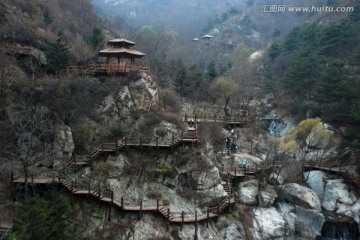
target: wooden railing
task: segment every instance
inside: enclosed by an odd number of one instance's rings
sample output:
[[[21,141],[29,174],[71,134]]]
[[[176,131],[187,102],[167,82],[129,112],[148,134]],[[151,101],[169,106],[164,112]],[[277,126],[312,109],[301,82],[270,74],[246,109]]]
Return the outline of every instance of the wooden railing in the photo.
[[[161,204],[159,199],[153,200],[149,199],[145,200],[141,199],[137,201],[128,201],[123,197],[110,190],[99,187],[92,186],[90,182],[82,182],[80,183],[68,176],[64,175],[59,175],[51,178],[41,179],[34,178],[29,183],[36,184],[44,184],[51,181],[58,182],[74,195],[84,195],[93,197],[110,206],[108,217],[110,222],[111,218],[111,207],[113,206],[118,208],[122,211],[133,212],[137,212],[140,214],[143,212],[157,212],[166,219],[169,223],[181,223],[181,224],[198,222],[203,221],[207,221],[216,217],[226,209],[230,204],[234,203],[233,195],[224,198],[217,206],[207,209],[204,213],[198,214],[198,211],[171,211],[171,206],[167,205]],[[23,183],[23,179],[12,179],[12,183]]]
[[[127,73],[133,71],[138,71],[148,73],[150,73],[150,67],[138,66],[139,65],[115,64],[92,64],[92,65],[88,67],[80,66],[68,66],[65,71],[68,74],[74,74],[78,75],[81,74],[83,75],[101,73],[108,73],[106,74],[113,73]]]
[[[188,122],[190,121],[194,121],[198,123],[201,122],[215,122],[231,124],[238,124],[245,123],[248,119],[248,111],[246,110],[241,110],[241,112],[236,114],[232,114],[231,116],[227,116],[223,114],[203,113],[198,114],[194,115],[185,115],[182,117],[182,121]]]
[[[17,44],[3,44],[1,45],[0,46],[0,50],[1,50],[9,54],[13,54],[30,56],[31,57],[37,60],[39,63],[40,64],[46,65],[47,64],[47,60],[45,54],[40,50],[31,46],[25,46]]]

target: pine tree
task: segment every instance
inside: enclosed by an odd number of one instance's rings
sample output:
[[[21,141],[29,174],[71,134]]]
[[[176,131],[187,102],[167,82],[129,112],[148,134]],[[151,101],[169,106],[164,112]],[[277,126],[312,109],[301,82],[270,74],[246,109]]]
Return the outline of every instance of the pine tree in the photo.
[[[92,36],[90,37],[89,42],[93,49],[97,49],[101,43],[102,43],[104,39],[104,35],[102,33],[101,29],[99,27],[95,27],[93,30]]]
[[[66,45],[67,44],[62,43],[61,38],[61,33],[59,33],[56,42],[52,44],[50,44],[50,49],[48,53],[47,54],[47,63],[48,61],[47,70],[51,73],[56,73],[61,69],[63,69],[67,67],[69,63],[69,51]]]
[[[212,61],[208,66],[207,71],[210,82],[211,81],[217,77],[218,75],[215,64],[216,63]]]

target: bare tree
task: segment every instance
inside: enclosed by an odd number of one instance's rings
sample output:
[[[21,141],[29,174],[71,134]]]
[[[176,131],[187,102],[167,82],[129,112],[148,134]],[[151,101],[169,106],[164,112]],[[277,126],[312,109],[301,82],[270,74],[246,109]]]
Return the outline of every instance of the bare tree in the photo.
[[[15,133],[17,137],[17,149],[14,154],[15,161],[19,161],[21,166],[21,170],[24,177],[25,189],[25,196],[27,196],[29,192],[28,184],[28,180],[30,176],[30,168],[34,165],[41,160],[43,160],[50,151],[52,143],[49,143],[48,139],[50,134],[53,134],[53,131],[49,131],[49,126],[45,126],[50,123],[50,114],[49,110],[45,107],[40,107],[28,107],[18,112],[17,121],[14,125],[15,129]]]

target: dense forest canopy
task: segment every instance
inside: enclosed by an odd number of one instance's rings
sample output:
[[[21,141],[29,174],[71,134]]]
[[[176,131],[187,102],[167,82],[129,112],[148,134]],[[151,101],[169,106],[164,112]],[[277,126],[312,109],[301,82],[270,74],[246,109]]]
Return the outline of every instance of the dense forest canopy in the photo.
[[[301,26],[296,27],[282,40],[275,41],[269,49],[267,62],[265,64],[264,83],[265,91],[271,92],[282,105],[301,118],[308,116],[317,116],[338,127],[343,127],[344,133],[349,139],[360,139],[359,131],[360,121],[360,84],[359,80],[360,48],[359,42],[360,36],[360,19],[359,5],[346,18],[339,21],[326,24],[319,24],[311,21]]]

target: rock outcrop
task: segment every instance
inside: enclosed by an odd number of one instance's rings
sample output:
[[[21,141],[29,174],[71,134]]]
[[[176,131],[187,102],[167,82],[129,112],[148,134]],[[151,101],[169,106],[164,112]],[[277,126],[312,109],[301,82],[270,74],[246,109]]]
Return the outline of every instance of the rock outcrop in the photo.
[[[274,239],[281,238],[285,236],[285,225],[286,223],[282,216],[273,206],[269,208],[259,208],[255,209],[253,215],[254,217],[252,233],[254,239],[257,240],[270,239]]]
[[[258,196],[259,204],[262,207],[268,207],[272,206],[274,202],[278,196],[273,186],[271,185],[267,185],[265,189],[259,192]]]
[[[259,186],[259,184],[258,180],[251,180],[249,181],[240,183],[239,185],[238,192],[238,199],[239,199],[241,203],[252,205],[255,205],[257,202],[257,198]]]
[[[285,184],[282,188],[282,193],[285,199],[290,202],[296,205],[306,208],[310,208],[320,212],[321,210],[321,204],[319,198],[315,192],[308,188],[307,188],[295,183],[287,183],[289,184]]]

